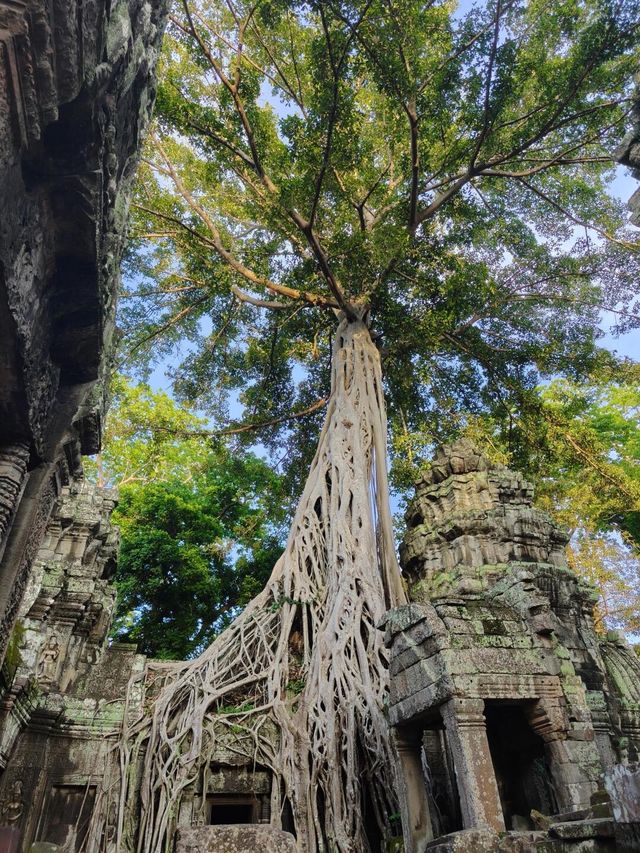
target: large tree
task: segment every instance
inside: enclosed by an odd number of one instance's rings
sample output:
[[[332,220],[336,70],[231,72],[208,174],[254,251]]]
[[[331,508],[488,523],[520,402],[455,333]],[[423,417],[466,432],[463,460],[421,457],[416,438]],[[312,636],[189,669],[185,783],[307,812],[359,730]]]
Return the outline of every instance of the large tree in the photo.
[[[197,661],[160,674],[164,681],[150,720],[135,721],[123,738],[120,841],[149,852],[167,849],[181,793],[232,734],[235,748],[273,771],[273,817],[290,812],[301,851],[370,851],[393,832],[393,759],[384,713],[387,658],[378,624],[386,609],[404,601],[392,538],[386,479],[386,431],[381,354],[393,426],[406,433],[427,427],[437,438],[457,410],[517,405],[531,396],[541,375],[586,373],[604,360],[596,345],[599,311],[607,305],[633,324],[631,286],[637,279],[637,254],[630,251],[621,211],[605,192],[613,147],[623,133],[639,11],[635,0],[495,1],[460,12],[451,3],[380,0],[364,2],[185,2],[172,15],[159,89],[158,119],[137,196],[137,287],[129,295],[129,322],[137,328],[131,349],[160,351],[188,333],[194,342],[177,377],[179,390],[224,417],[224,390],[238,389],[250,421],[289,427],[326,404],[325,419],[286,547],[265,589]],[[136,760],[144,748],[141,799],[137,801],[127,768]],[[308,419],[298,433],[310,447]]]
[[[112,400],[103,437],[103,451],[95,462],[87,464],[89,476],[118,490],[119,501],[111,519],[118,526],[121,538],[116,576],[117,600],[112,634],[121,641],[136,642],[140,652],[155,658],[184,659],[199,654],[252,597],[262,589],[282,548],[281,526],[284,514],[279,503],[280,479],[265,463],[250,453],[232,453],[222,439],[212,439],[203,431],[207,423],[168,397],[143,385],[133,386],[121,377],[111,379]]]
[[[596,380],[584,385],[559,378],[544,386],[531,405],[507,414],[499,410],[490,415],[468,419],[462,431],[496,461],[516,467],[536,484],[536,504],[550,513],[573,533],[568,556],[574,570],[597,586],[600,598],[595,612],[600,628],[622,629],[626,634],[636,634],[640,626],[640,397],[639,382],[640,364],[625,361],[613,371],[607,369]]]

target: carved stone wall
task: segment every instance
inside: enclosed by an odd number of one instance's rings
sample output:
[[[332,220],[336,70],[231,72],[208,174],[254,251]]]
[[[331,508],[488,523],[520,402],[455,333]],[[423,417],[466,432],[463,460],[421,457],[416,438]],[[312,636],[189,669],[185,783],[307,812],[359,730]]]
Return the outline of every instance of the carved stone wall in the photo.
[[[119,785],[117,742],[126,711],[136,718],[158,688],[158,664],[151,664],[130,645],[106,642],[116,597],[112,579],[116,561],[118,537],[109,520],[115,502],[113,492],[74,480],[62,491],[47,525],[20,610],[16,644],[1,673],[4,700],[0,703],[0,780],[0,850],[3,832],[11,831],[20,851],[30,851],[32,843],[56,844],[55,850],[79,851],[86,840],[86,830],[98,792],[112,784]],[[238,850],[253,849],[255,845],[276,851],[292,850],[293,836],[268,826],[279,813],[272,814],[272,804],[281,802],[271,772],[255,764],[252,741],[243,749],[230,729],[223,727],[216,737],[220,744],[213,762],[184,793],[176,821],[183,849],[217,849],[234,843]],[[116,853],[113,814],[95,830],[107,840],[101,849]],[[232,829],[218,826],[226,823],[255,824]]]
[[[81,481],[63,488],[50,519],[33,567],[18,619],[20,638],[11,670],[6,662],[1,674],[5,685],[4,700],[0,706],[0,770],[0,825],[15,831],[21,850],[29,850],[33,841],[49,842],[69,851],[80,849],[98,785],[110,768],[125,709],[128,683],[134,673],[143,673],[145,660],[132,646],[106,643],[115,601],[115,591],[112,583],[118,540],[109,518],[115,504],[113,493]]]
[[[105,384],[101,380],[113,331],[119,264],[123,246],[130,185],[154,97],[153,75],[166,12],[164,0],[0,0],[0,196],[3,206],[0,222],[0,657],[1,661],[56,494],[81,469],[80,454],[97,452]]]

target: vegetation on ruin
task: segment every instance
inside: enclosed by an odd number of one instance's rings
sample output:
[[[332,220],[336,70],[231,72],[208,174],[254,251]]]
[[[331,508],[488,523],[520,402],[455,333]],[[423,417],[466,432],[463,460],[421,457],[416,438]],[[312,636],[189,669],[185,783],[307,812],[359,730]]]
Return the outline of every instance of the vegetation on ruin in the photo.
[[[536,486],[536,503],[568,528],[574,534],[569,549],[570,565],[596,586],[601,596],[597,611],[600,627],[620,629],[632,634],[639,630],[640,590],[640,421],[639,367],[633,362],[623,362],[613,371],[605,371],[596,383],[578,384],[566,379],[553,381],[541,389],[536,405],[506,417],[500,413],[469,420],[464,430],[490,457],[525,473]]]
[[[287,465],[290,493],[301,495],[285,549],[263,590],[199,658],[186,664],[150,666],[146,675],[156,685],[152,717],[130,721],[121,744],[122,791],[118,805],[118,843],[150,853],[167,849],[180,795],[232,733],[234,749],[274,773],[272,814],[289,814],[308,851],[367,852],[392,833],[394,774],[384,710],[388,658],[378,626],[384,610],[405,601],[396,560],[388,501],[386,396],[397,459],[420,458],[413,440],[432,445],[484,415],[516,417],[537,409],[554,428],[554,405],[540,402],[540,381],[561,376],[577,384],[620,369],[611,355],[597,347],[601,309],[614,311],[625,329],[637,325],[638,253],[621,207],[606,193],[614,151],[628,119],[632,56],[637,44],[639,3],[619,0],[497,0],[458,12],[453,4],[411,0],[299,3],[282,0],[214,3],[185,0],[173,10],[160,76],[157,118],[136,194],[131,286],[124,304],[125,351],[145,362],[183,350],[173,378],[176,392],[207,412],[213,433],[228,428],[229,405],[237,397],[246,414],[236,440],[259,440]],[[130,776],[141,761],[141,795]],[[589,454],[585,436],[577,435],[578,454]],[[230,705],[247,710],[216,714]]]

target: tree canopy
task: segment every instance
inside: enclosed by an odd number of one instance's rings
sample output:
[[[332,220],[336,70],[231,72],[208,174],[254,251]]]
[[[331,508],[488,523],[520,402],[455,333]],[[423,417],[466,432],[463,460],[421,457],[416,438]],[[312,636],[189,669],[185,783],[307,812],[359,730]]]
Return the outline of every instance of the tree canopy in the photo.
[[[601,596],[597,611],[601,626],[636,634],[640,626],[640,414],[639,365],[628,362],[619,366],[614,375],[602,375],[600,381],[580,385],[560,378],[542,388],[536,406],[507,416],[485,416],[468,422],[464,431],[492,458],[524,472],[535,483],[537,504],[551,514],[574,534],[569,549],[569,561],[576,571],[595,584]]]
[[[282,549],[281,532],[282,511],[278,499],[279,479],[266,464],[250,453],[232,454],[224,445],[196,432],[205,423],[164,394],[142,386],[133,387],[118,377],[114,382],[114,401],[107,420],[104,450],[96,471],[104,483],[118,487],[119,502],[112,518],[122,532],[116,579],[118,597],[113,632],[118,639],[137,643],[141,652],[156,658],[185,659],[205,648],[213,638],[264,585]]]
[[[306,451],[328,389],[330,342],[337,308],[352,316],[366,312],[382,353],[391,426],[405,453],[413,435],[437,443],[460,429],[460,418],[489,410],[521,408],[544,377],[583,378],[613,362],[598,346],[600,308],[614,309],[621,331],[637,325],[638,252],[626,229],[624,210],[605,190],[613,168],[612,153],[623,134],[630,108],[631,70],[637,53],[639,8],[636,0],[573,2],[498,0],[458,9],[451,3],[409,0],[311,3],[186,0],[172,14],[161,67],[156,123],[138,185],[129,282],[121,313],[129,360],[147,361],[182,346],[182,361],[173,373],[176,392],[206,409],[219,426],[228,424],[230,400],[244,405],[244,421],[267,425],[257,436],[274,449],[283,447],[282,425],[287,429],[290,462]]]

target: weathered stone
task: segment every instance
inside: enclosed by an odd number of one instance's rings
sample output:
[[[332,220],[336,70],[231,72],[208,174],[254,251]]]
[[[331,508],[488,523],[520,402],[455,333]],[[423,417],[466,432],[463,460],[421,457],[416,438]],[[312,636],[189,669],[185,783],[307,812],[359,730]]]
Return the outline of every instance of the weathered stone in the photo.
[[[627,766],[617,765],[611,768],[605,773],[604,782],[607,792],[610,796],[612,809],[615,822],[615,831],[616,849],[622,853],[636,853],[640,848],[640,763]]]
[[[430,853],[564,853],[562,842],[551,840],[543,833],[530,832],[502,834],[476,830],[464,830],[444,836],[428,845],[424,850]]]
[[[443,837],[427,845],[426,850],[432,853],[496,853],[501,838],[498,833],[485,830],[463,830]]]
[[[45,524],[61,488],[81,472],[80,454],[98,451],[106,385],[104,379],[114,327],[114,314],[130,187],[153,102],[153,77],[166,11],[165,0],[91,0],[34,0],[28,3],[0,0],[0,195],[5,203],[0,221],[0,658],[1,662]]]
[[[463,828],[477,829],[510,830],[500,845],[461,832],[441,840],[438,850],[471,849],[564,849],[565,840],[581,850],[608,848],[612,834],[609,804],[602,799],[602,770],[623,757],[622,743],[633,757],[640,741],[640,664],[620,637],[609,637],[603,645],[595,633],[592,615],[595,593],[566,566],[567,533],[532,505],[533,489],[521,476],[486,460],[466,440],[438,451],[432,466],[417,483],[416,496],[407,509],[408,530],[400,552],[413,603],[385,615],[386,641],[391,654],[389,721],[401,731],[405,743],[417,742],[415,733],[443,725],[449,758],[449,788],[457,788]],[[406,782],[400,791],[405,842],[428,800],[423,786]],[[536,826],[549,832],[558,825],[554,840],[546,835],[529,848],[522,830]],[[432,824],[438,825],[439,811],[432,808]],[[419,764],[419,752],[410,759]]]
[[[28,3],[0,0],[0,194],[5,203],[0,221],[0,663],[11,635],[16,658],[2,668],[0,703],[0,771],[0,822],[10,826],[1,832],[21,835],[21,851],[37,841],[43,850],[61,834],[72,844],[93,800],[97,776],[103,771],[124,715],[127,683],[142,661],[136,653],[105,645],[115,597],[110,579],[115,566],[117,537],[108,524],[114,496],[81,483],[81,455],[98,451],[117,290],[131,183],[154,99],[154,73],[166,11],[165,0],[34,0]],[[135,714],[137,697],[134,690],[128,697]]]
[[[565,840],[578,840],[594,838],[614,838],[614,824],[612,820],[607,818],[600,818],[598,819],[591,819],[554,823],[549,830],[550,834]]]
[[[267,826],[239,825],[219,825],[178,830],[176,837],[176,853],[257,853],[296,853],[296,845],[294,837],[289,833]]]
[[[625,766],[617,765],[606,772],[604,776],[604,782],[611,801],[614,817],[617,822],[624,823],[640,822],[640,764]]]

